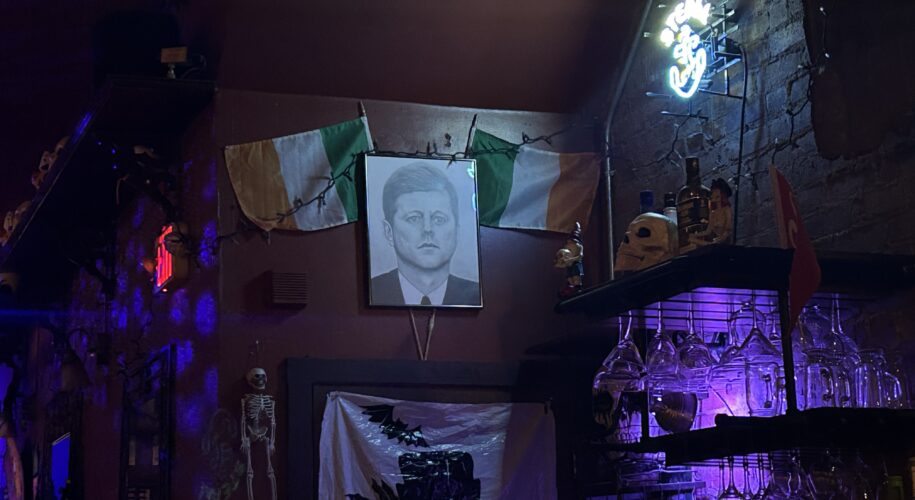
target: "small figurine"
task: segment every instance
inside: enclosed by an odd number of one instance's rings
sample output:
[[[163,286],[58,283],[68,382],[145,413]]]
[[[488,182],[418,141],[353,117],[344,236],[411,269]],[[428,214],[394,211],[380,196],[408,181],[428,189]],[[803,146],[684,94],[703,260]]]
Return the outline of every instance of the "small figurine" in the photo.
[[[583,247],[581,237],[581,225],[576,221],[575,227],[570,233],[567,241],[563,247],[556,252],[554,262],[554,267],[566,269],[566,283],[564,287],[560,289],[559,294],[560,298],[566,298],[578,293],[582,288],[583,274]]]
[[[729,199],[732,194],[732,190],[726,180],[719,178],[713,181],[711,186],[709,226],[710,237],[712,243],[728,243],[731,237],[733,230],[733,210]]]
[[[699,247],[722,243],[730,243],[731,236],[733,231],[733,210],[729,201],[732,191],[728,183],[722,177],[712,181],[709,199],[709,223],[703,231],[688,234],[688,245],[680,248],[681,254]]]

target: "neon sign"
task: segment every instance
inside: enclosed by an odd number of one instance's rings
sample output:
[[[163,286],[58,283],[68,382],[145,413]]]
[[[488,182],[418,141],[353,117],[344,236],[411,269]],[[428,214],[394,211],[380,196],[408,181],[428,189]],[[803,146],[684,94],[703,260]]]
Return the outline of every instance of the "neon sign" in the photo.
[[[179,229],[175,224],[169,224],[163,228],[156,240],[156,257],[154,277],[154,292],[168,292],[168,287],[177,285],[186,278],[188,270],[187,260],[184,252]]]
[[[707,25],[711,5],[700,0],[683,0],[673,10],[666,20],[664,29],[661,34],[660,38],[665,47],[673,47],[672,54],[676,63],[669,68],[669,85],[680,97],[690,98],[697,90],[708,63],[708,56],[707,51],[700,38],[689,23],[690,19],[703,27]]]

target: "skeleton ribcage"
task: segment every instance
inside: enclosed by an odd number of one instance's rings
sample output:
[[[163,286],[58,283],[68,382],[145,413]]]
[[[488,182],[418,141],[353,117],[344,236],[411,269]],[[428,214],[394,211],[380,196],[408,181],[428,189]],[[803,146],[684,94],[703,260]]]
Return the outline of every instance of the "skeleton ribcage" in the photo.
[[[252,435],[251,437],[256,441],[264,440],[269,429],[275,420],[275,402],[270,395],[247,394],[245,397],[245,410],[246,424]]]

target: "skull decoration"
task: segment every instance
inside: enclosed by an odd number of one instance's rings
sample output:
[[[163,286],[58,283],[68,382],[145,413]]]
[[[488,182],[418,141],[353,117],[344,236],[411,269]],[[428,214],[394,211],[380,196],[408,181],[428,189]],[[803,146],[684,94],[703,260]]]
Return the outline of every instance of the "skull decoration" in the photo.
[[[30,201],[25,201],[17,207],[15,211],[11,211],[7,212],[3,221],[2,230],[0,230],[0,244],[5,244],[12,235],[16,227],[19,223],[23,215],[28,209],[31,203]]]
[[[69,136],[65,136],[59,140],[52,152],[44,151],[41,158],[38,169],[32,176],[31,180],[33,185],[37,189],[39,189],[45,177],[56,162],[61,152],[64,148],[69,140]]]
[[[630,225],[619,247],[615,268],[617,272],[631,272],[647,268],[669,259],[676,255],[678,247],[677,232],[676,225],[668,218],[662,215],[653,213],[643,213],[634,219]]]
[[[258,390],[263,390],[266,388],[267,378],[266,371],[262,368],[253,368],[249,370],[246,376],[246,380],[251,387]]]

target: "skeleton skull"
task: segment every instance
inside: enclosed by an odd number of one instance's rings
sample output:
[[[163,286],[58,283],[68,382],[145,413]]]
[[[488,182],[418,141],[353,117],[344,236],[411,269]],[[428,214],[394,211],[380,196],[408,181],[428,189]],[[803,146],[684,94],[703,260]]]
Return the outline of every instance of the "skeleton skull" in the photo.
[[[266,388],[267,378],[266,371],[262,368],[253,368],[246,374],[246,379],[249,385],[253,388],[259,390],[263,390]]]
[[[678,246],[676,225],[667,217],[653,213],[644,213],[635,218],[629,226],[618,251],[615,270],[619,272],[635,271],[647,268],[669,259],[676,255]]]
[[[46,175],[56,162],[61,152],[64,148],[69,140],[69,136],[65,136],[59,140],[52,152],[46,151],[43,152],[38,169],[32,176],[32,183],[35,188],[39,189]]]
[[[23,215],[28,209],[30,205],[31,201],[25,201],[18,206],[15,211],[8,211],[3,222],[3,231],[7,238],[11,237],[16,227],[19,223]]]

